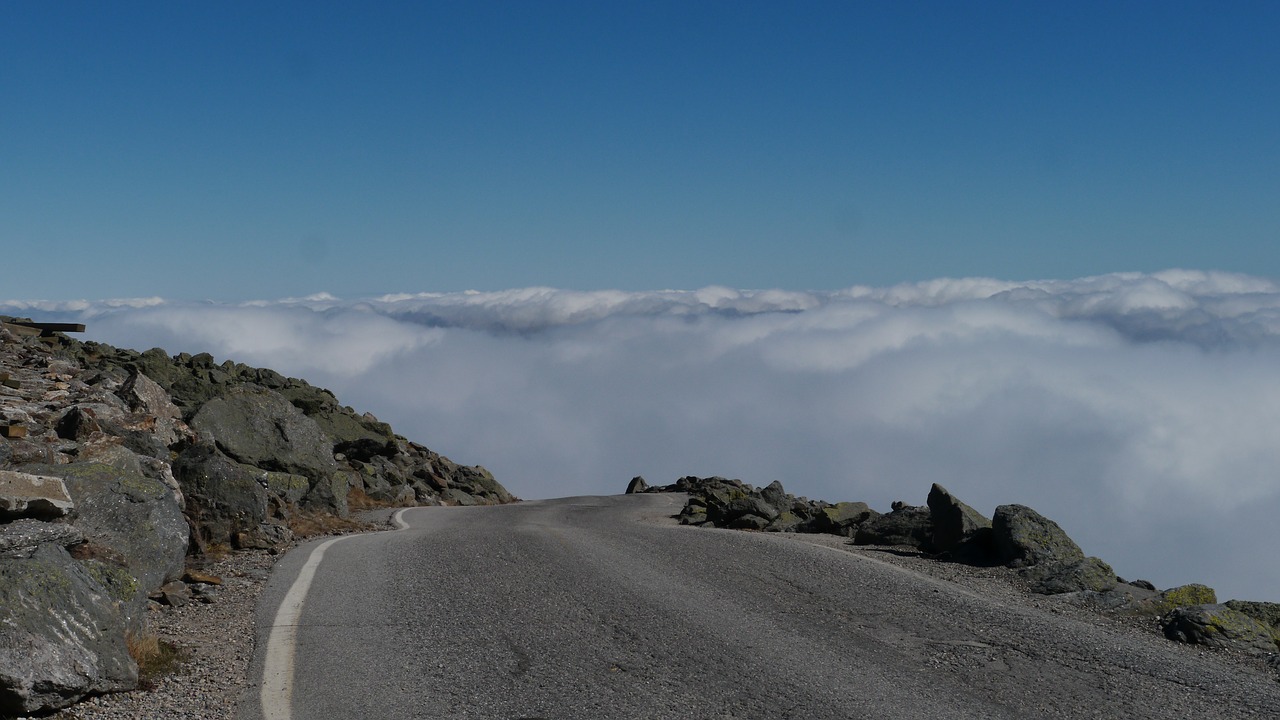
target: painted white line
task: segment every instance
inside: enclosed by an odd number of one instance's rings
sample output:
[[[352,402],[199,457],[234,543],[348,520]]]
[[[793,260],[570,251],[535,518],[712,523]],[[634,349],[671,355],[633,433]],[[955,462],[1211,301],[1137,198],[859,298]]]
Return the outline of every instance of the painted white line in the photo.
[[[278,608],[267,643],[260,697],[261,707],[264,720],[292,720],[292,700],[298,621],[308,592],[316,571],[329,547],[340,541],[361,536],[352,535],[329,539],[314,548]],[[393,514],[392,521],[397,530],[407,529],[409,525],[403,518],[404,513],[412,508],[404,508]]]

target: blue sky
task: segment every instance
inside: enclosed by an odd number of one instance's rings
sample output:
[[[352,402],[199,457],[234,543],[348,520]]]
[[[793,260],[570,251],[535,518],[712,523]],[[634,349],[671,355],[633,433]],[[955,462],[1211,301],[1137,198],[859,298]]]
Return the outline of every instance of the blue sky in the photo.
[[[1274,3],[759,3],[731,2],[205,3],[6,3],[0,6],[0,231],[6,265],[5,298],[54,299],[151,296],[235,301],[330,292],[346,297],[384,293],[525,287],[651,289],[704,287],[829,289],[946,277],[1057,278],[1180,267],[1280,276],[1280,6]]]

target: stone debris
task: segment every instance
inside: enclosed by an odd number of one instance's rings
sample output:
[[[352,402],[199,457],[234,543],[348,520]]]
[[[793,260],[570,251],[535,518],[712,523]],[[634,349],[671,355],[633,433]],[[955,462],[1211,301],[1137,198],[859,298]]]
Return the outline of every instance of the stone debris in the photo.
[[[1147,581],[1124,582],[1102,559],[1088,556],[1054,521],[1023,505],[1000,505],[990,520],[936,483],[931,487],[926,506],[913,506],[899,500],[883,515],[860,502],[831,503],[792,496],[776,480],[763,490],[735,479],[686,476],[667,486],[649,486],[632,479],[627,492],[685,492],[689,499],[674,519],[685,525],[761,531],[844,535],[855,545],[903,548],[959,566],[1010,568],[1030,593],[1057,597],[1119,617],[1155,619],[1152,630],[1160,630],[1170,639],[1249,654],[1280,654],[1280,604],[1233,601],[1219,606],[1213,589],[1195,584],[1158,591]]]

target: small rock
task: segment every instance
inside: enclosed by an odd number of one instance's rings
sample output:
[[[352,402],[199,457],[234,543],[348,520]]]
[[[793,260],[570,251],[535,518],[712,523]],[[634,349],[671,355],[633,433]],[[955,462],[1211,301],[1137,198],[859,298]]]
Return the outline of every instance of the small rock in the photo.
[[[50,519],[64,516],[72,511],[75,505],[62,479],[19,472],[0,470],[0,517],[28,517],[40,519]]]

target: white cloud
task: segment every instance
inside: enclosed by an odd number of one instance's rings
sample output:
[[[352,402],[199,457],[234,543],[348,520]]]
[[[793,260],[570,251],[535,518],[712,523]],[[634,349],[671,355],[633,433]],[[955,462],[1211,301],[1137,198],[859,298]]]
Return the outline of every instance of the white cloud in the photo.
[[[237,305],[124,302],[9,303],[0,310],[60,319],[87,318],[91,338],[126,346],[213,354],[298,375],[335,390],[344,402],[393,422],[398,431],[462,462],[485,464],[516,493],[529,497],[616,492],[636,473],[664,483],[684,474],[725,474],[762,485],[779,478],[791,492],[833,500],[862,499],[884,509],[895,498],[921,504],[931,482],[940,482],[988,515],[999,503],[1027,503],[1060,522],[1090,553],[1100,555],[1128,577],[1145,576],[1163,586],[1195,581],[1217,584],[1222,594],[1280,601],[1280,525],[1269,520],[1280,508],[1280,444],[1274,441],[1280,422],[1280,286],[1266,279],[1231,274],[1176,270],[1153,274],[1118,274],[1068,281],[1013,282],[988,279],[955,279],[826,293],[705,288],[697,291],[577,292],[538,288],[479,293],[397,295],[346,301],[329,295]]]

